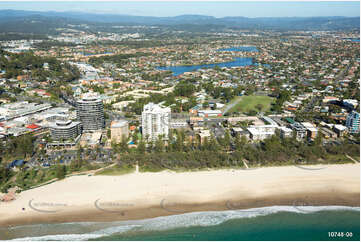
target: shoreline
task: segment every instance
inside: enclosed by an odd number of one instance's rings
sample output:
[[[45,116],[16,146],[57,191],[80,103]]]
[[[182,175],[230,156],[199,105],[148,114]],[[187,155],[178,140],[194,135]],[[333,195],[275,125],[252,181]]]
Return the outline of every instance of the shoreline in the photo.
[[[308,212],[307,207],[328,206],[342,206],[358,208],[360,205],[359,194],[355,193],[354,194],[346,193],[343,194],[339,193],[339,197],[330,196],[329,194],[316,193],[314,194],[286,194],[282,196],[278,196],[270,197],[241,200],[236,199],[216,202],[205,203],[201,204],[179,203],[175,206],[171,205],[147,207],[139,207],[134,209],[114,211],[110,213],[98,211],[91,207],[71,210],[66,212],[52,214],[34,215],[26,216],[19,218],[13,218],[0,221],[0,227],[19,226],[41,224],[51,224],[77,222],[110,222],[148,219],[157,217],[166,216],[178,215],[195,212],[223,211],[242,210],[254,208],[270,207],[275,206],[293,206],[301,212]],[[304,199],[305,195],[309,199]],[[341,196],[344,197],[340,200]]]
[[[8,203],[0,202],[0,227],[35,224],[50,223],[79,222],[106,222],[128,220],[136,220],[201,211],[214,211],[235,210],[273,206],[295,206],[301,209],[310,206],[341,206],[360,207],[360,164],[345,164],[343,165],[333,165],[321,170],[310,170],[293,167],[281,167],[261,168],[253,170],[229,170],[207,171],[177,173],[173,172],[143,173],[134,173],[118,176],[70,177],[54,183],[22,192],[16,200]]]

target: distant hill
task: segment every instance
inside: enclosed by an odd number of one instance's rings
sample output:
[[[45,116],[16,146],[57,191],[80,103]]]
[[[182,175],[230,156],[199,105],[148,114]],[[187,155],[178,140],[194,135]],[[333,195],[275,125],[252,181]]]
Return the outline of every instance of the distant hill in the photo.
[[[95,28],[98,26],[127,25],[142,25],[167,26],[178,29],[194,31],[205,30],[210,27],[215,30],[223,28],[229,28],[257,30],[353,30],[358,30],[360,27],[360,17],[343,17],[339,16],[327,17],[295,17],[263,18],[230,17],[216,18],[211,16],[195,15],[183,15],[172,17],[159,17],[137,16],[110,14],[100,14],[76,12],[50,12],[30,11],[8,10],[0,10],[0,32],[11,32],[40,34],[55,33],[57,28],[67,27],[69,24],[74,25],[87,24]]]

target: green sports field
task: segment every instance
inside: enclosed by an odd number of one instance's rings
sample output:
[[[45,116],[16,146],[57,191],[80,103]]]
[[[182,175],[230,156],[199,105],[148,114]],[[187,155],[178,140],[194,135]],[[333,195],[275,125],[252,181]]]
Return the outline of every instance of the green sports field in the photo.
[[[231,101],[230,105],[232,105],[232,106],[228,111],[228,113],[237,112],[241,112],[246,113],[252,110],[259,112],[260,107],[262,112],[266,112],[270,110],[272,102],[274,102],[274,98],[273,98],[266,96],[255,96],[251,95],[253,96],[245,96],[237,97]]]

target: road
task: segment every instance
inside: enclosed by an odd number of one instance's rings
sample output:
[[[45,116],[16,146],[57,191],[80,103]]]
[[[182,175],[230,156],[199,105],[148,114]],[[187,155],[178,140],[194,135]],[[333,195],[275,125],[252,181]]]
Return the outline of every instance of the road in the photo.
[[[335,83],[339,83],[337,82],[341,80],[345,77],[345,75],[349,70],[352,65],[352,63],[351,63],[341,71],[335,78]]]

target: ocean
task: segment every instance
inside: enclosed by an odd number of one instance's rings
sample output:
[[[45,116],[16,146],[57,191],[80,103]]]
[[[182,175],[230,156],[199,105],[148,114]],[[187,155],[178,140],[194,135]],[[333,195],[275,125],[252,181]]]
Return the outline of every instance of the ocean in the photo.
[[[339,206],[322,206],[318,207],[308,206],[273,206],[268,207],[238,210],[199,212],[188,213],[141,220],[112,222],[91,222],[20,226],[8,228],[0,228],[0,239],[27,240],[108,240],[112,241],[119,240],[223,240],[253,241],[260,240],[340,240],[360,241],[360,208]]]

